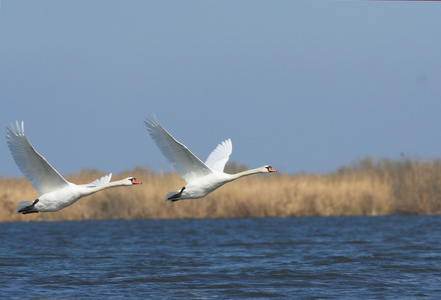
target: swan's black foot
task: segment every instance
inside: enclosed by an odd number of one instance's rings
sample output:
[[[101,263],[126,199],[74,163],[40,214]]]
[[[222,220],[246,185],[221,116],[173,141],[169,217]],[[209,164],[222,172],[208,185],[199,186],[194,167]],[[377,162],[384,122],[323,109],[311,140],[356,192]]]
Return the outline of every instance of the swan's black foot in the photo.
[[[38,213],[38,211],[37,210],[33,210],[35,205],[35,204],[39,202],[39,199],[35,199],[32,204],[23,208],[19,210],[18,209],[18,213],[27,214],[34,213]]]
[[[39,213],[39,211],[26,211],[24,212],[20,212],[23,214]]]
[[[171,201],[174,202],[178,201],[181,196],[183,191],[185,190],[185,185],[180,191],[180,192],[166,199]]]

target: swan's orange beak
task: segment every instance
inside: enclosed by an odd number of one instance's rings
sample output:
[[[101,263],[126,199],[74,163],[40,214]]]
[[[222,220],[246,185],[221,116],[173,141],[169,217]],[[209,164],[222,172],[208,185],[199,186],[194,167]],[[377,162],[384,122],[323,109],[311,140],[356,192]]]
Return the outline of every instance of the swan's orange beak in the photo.
[[[268,167],[268,171],[271,172],[277,172],[274,168],[270,167]]]
[[[132,184],[142,184],[142,182],[137,180],[135,179],[137,178],[133,178],[132,180]]]

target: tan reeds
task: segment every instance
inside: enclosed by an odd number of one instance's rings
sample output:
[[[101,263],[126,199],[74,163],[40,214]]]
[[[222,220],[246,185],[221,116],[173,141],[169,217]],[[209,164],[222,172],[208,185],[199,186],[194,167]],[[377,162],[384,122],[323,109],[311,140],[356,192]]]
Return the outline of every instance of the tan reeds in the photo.
[[[246,177],[225,185],[203,199],[185,200],[174,203],[162,201],[168,191],[177,190],[184,185],[184,181],[175,173],[157,174],[142,168],[136,168],[132,171],[113,175],[113,181],[129,176],[136,177],[144,183],[138,186],[109,189],[84,198],[71,206],[58,212],[23,215],[15,214],[16,204],[22,200],[32,200],[38,197],[38,193],[22,178],[0,178],[0,188],[2,199],[0,203],[0,221],[56,221],[67,220],[134,219],[197,218],[253,217],[326,216],[359,215],[418,214],[441,214],[441,160],[423,161],[415,159],[405,159],[397,161],[383,160],[376,162],[369,157],[329,174],[269,174]],[[69,181],[77,183],[87,183],[105,174],[94,170],[86,170],[79,173],[66,176]],[[231,173],[243,170],[244,166],[230,164],[228,169]]]

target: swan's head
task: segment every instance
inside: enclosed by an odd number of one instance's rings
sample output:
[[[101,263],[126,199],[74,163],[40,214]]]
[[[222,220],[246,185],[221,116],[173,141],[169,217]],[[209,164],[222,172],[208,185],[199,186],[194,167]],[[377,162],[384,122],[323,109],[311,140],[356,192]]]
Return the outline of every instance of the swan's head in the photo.
[[[143,183],[137,180],[136,179],[135,177],[129,177],[123,180],[126,181],[126,185],[132,185],[141,184]]]
[[[264,173],[265,172],[278,172],[270,166],[268,165],[267,165],[262,167]]]

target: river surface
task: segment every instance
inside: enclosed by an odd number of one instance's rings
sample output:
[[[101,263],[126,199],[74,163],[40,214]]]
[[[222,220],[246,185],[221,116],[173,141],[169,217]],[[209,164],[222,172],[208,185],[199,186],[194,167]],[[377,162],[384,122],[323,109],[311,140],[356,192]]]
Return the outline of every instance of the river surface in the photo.
[[[0,223],[0,297],[5,298],[37,297],[42,298],[85,298],[89,297],[116,298],[124,297],[165,299],[176,298],[202,299],[267,298],[311,299],[400,299],[410,298],[441,299],[441,216],[391,216],[387,217],[337,217],[177,220],[95,221],[65,222]]]

